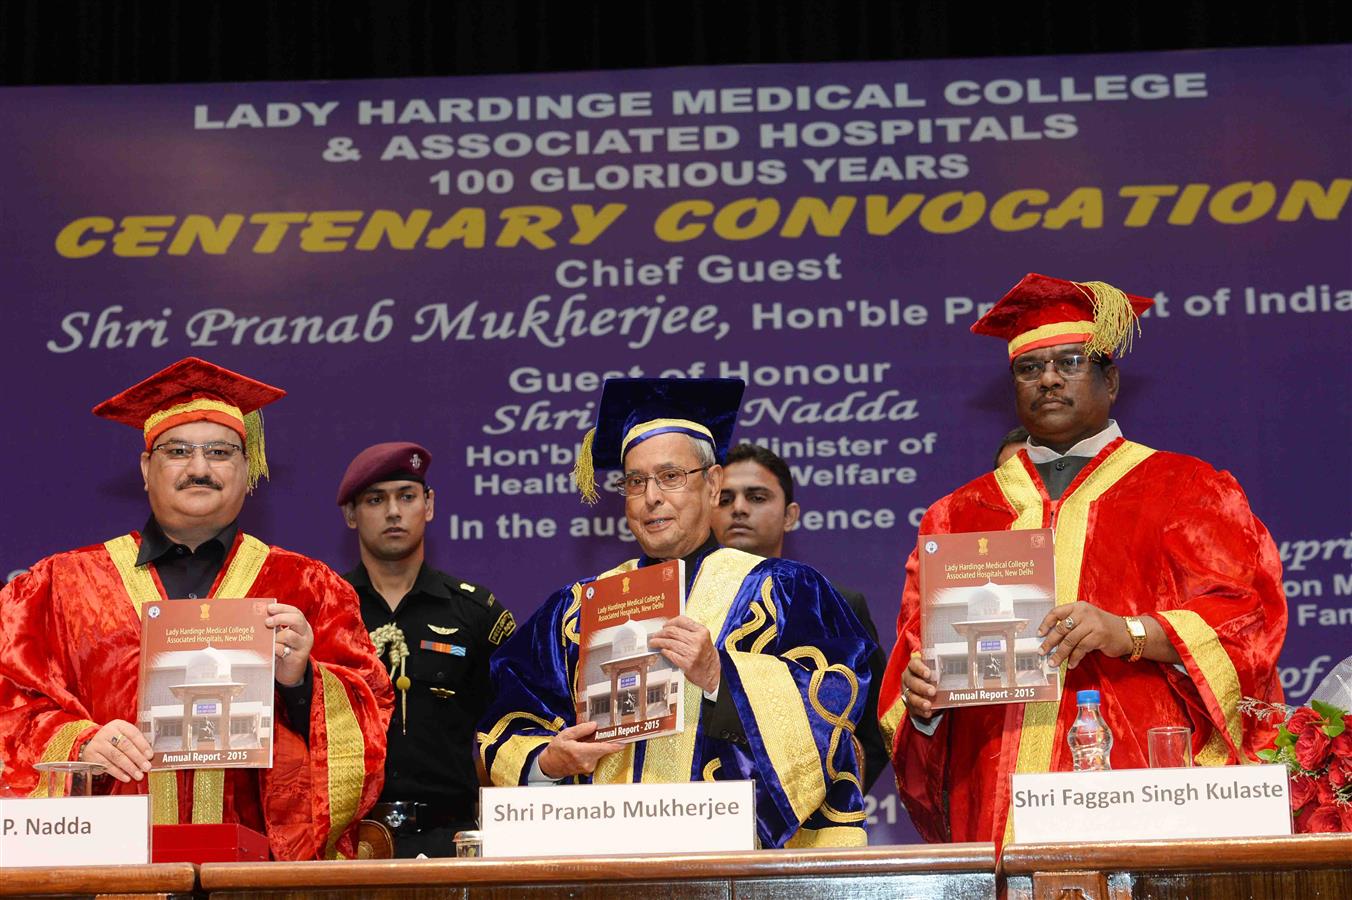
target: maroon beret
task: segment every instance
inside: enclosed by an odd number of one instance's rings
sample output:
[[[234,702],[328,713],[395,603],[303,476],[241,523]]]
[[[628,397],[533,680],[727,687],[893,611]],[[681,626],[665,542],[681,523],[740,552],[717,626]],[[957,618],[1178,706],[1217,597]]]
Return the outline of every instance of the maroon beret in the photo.
[[[409,442],[386,442],[369,447],[357,455],[348,466],[338,488],[337,503],[341,506],[350,502],[362,491],[371,485],[382,481],[403,480],[425,483],[425,475],[431,461],[431,455],[423,446]]]

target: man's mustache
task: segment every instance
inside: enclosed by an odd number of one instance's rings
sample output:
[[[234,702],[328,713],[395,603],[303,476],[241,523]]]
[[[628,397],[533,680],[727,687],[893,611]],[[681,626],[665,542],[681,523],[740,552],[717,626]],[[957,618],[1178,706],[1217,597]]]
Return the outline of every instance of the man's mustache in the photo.
[[[1036,410],[1046,403],[1050,401],[1061,403],[1067,406],[1074,406],[1074,400],[1064,395],[1046,394],[1036,399],[1032,404],[1032,409]]]
[[[194,487],[206,487],[219,491],[223,490],[223,485],[207,474],[198,476],[188,476],[178,482],[175,486],[175,490],[182,490]]]

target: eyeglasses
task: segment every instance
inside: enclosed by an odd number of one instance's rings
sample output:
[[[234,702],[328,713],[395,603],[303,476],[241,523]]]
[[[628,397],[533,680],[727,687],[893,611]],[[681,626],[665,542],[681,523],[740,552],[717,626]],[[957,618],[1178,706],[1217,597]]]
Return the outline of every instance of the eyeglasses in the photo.
[[[244,448],[231,442],[216,441],[201,443],[193,443],[178,441],[170,441],[153,447],[151,452],[158,452],[167,463],[179,465],[187,464],[199,449],[208,464],[224,464],[232,461]]]
[[[1083,377],[1088,373],[1093,365],[1104,365],[1103,358],[1079,354],[1070,354],[1043,360],[1031,359],[1018,359],[1010,367],[1016,381],[1027,383],[1035,382],[1041,379],[1048,364],[1052,364],[1059,375],[1067,379],[1075,379]]]
[[[636,496],[645,494],[649,480],[653,480],[661,491],[677,491],[686,485],[689,475],[709,470],[710,465],[694,469],[669,468],[660,470],[652,475],[626,474],[619,485],[626,496]]]

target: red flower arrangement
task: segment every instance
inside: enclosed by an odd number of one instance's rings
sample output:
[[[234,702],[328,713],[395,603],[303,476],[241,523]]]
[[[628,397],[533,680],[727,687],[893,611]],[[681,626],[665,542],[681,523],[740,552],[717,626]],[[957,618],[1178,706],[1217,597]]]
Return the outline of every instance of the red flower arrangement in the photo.
[[[1290,803],[1297,833],[1352,833],[1352,715],[1329,704],[1314,700],[1310,706],[1294,708],[1248,699],[1240,706],[1248,713],[1263,721],[1271,722],[1281,716],[1286,720],[1278,727],[1272,747],[1258,751],[1258,757],[1264,762],[1285,764],[1290,775]]]

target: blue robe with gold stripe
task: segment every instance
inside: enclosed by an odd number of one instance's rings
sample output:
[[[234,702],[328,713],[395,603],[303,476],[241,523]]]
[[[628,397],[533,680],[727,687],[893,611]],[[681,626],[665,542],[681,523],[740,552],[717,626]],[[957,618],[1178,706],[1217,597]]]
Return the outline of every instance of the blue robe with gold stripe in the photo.
[[[733,702],[746,741],[729,740],[707,729],[710,708],[698,686],[686,681],[683,732],[632,744],[601,761],[594,775],[571,778],[569,782],[623,783],[753,779],[755,787],[758,838],[762,846],[863,846],[866,842],[859,774],[860,756],[853,732],[868,696],[868,657],[875,646],[841,597],[821,574],[802,563],[758,557],[726,547],[688,561],[686,615],[704,624],[714,637],[721,664],[721,687]],[[557,732],[576,723],[573,691],[578,661],[578,620],[583,587],[592,577],[555,592],[494,656],[491,669],[498,697],[481,724],[478,747],[486,771],[495,785],[525,785],[532,762]],[[597,577],[604,577],[654,562],[647,558],[629,561]]]

